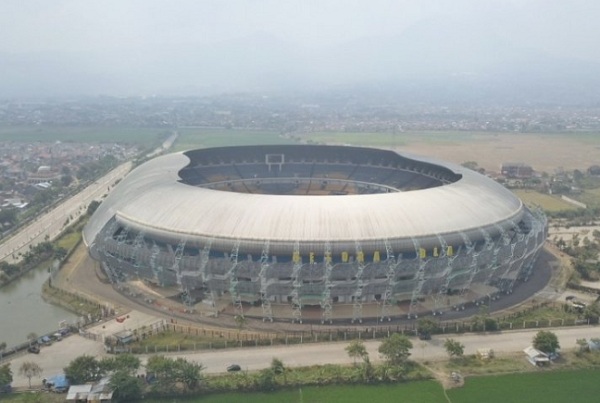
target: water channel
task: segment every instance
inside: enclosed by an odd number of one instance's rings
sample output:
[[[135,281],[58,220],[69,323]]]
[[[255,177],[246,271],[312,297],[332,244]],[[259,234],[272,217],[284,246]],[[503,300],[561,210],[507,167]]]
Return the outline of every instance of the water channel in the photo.
[[[76,315],[62,308],[46,302],[41,297],[43,283],[48,279],[49,274],[46,269],[32,270],[20,278],[0,289],[0,342],[6,342],[8,348],[27,341],[27,335],[33,332],[40,335],[59,329],[59,322],[64,320],[70,323],[74,323],[78,320]]]

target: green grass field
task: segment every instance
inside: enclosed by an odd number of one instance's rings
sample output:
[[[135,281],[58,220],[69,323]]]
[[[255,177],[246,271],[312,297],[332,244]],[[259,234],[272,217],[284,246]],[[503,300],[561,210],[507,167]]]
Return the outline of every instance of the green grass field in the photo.
[[[511,402],[542,403],[565,402],[590,403],[599,401],[600,389],[597,370],[580,370],[576,371],[566,371],[523,373],[507,375],[471,377],[466,379],[464,387],[447,390],[448,400],[444,397],[442,388],[437,382],[431,381],[413,382],[404,384],[369,386],[362,385],[346,386],[305,387],[292,390],[267,393],[227,393],[187,399],[177,399],[178,402],[195,403],[255,402],[259,403],[300,402],[346,403],[359,402],[399,402],[432,403],[442,402],[461,403],[502,403]],[[148,402],[155,403],[172,402],[172,399],[149,399]]]
[[[537,403],[560,403],[565,402],[590,403],[599,401],[600,386],[597,370],[580,370],[574,371],[539,372],[494,376],[467,377],[464,387],[447,390],[450,403],[496,403],[516,402]],[[292,390],[268,393],[227,393],[187,399],[176,399],[180,402],[195,403],[255,402],[259,403],[300,402],[346,403],[359,402],[403,402],[426,403],[447,402],[440,385],[433,381],[425,381],[391,385],[365,386],[366,385],[347,386],[305,387]],[[171,402],[172,400],[155,399],[147,401],[154,403]]]
[[[414,403],[507,403],[561,403],[565,402],[582,403],[596,403],[600,398],[600,382],[598,382],[598,370],[587,369],[570,371],[545,371],[504,375],[468,377],[463,387],[446,390],[448,400],[444,395],[441,385],[434,381],[423,381],[398,384],[304,387],[268,393],[224,393],[205,396],[185,398],[143,399],[149,403],[228,403],[232,402],[257,403],[294,403],[298,402],[325,403],[401,402]],[[41,401],[47,400],[29,400],[32,396],[11,394],[0,399],[12,402]],[[47,401],[64,401],[64,395],[55,395],[63,399]]]
[[[565,402],[588,403],[600,401],[600,391],[599,372],[595,370],[582,370],[578,371],[562,371],[504,375],[500,376],[488,376],[467,378],[464,387],[448,390],[447,393],[452,403],[478,403],[482,402],[491,403],[521,402],[534,403],[561,403]]]
[[[292,144],[294,140],[280,136],[279,132],[271,131],[255,131],[227,129],[218,129],[184,128],[179,130],[179,137],[174,146],[173,151],[180,151],[199,148],[240,145],[284,144]]]
[[[290,138],[280,136],[279,132],[269,131],[256,131],[225,129],[179,128],[180,137],[175,146],[176,151],[186,150],[198,147],[207,147],[235,145],[286,144],[291,144],[298,141],[325,144],[346,144],[379,147],[402,146],[416,141],[428,143],[435,145],[459,145],[467,142],[474,141],[474,136],[482,133],[428,131],[393,133],[361,132],[318,132],[294,135]]]
[[[267,393],[232,393],[218,394],[195,398],[185,399],[177,399],[176,402],[195,403],[229,403],[234,402],[255,403],[294,403],[298,402],[325,403],[350,403],[383,402],[424,403],[445,402],[442,387],[434,380],[392,385],[367,386],[363,385],[347,386],[303,387],[297,389]],[[146,399],[150,403],[162,403],[173,402],[173,399]]]
[[[595,189],[586,189],[583,193],[578,195],[574,195],[573,198],[577,200],[586,204],[590,208],[596,208],[600,207],[600,187]]]
[[[545,211],[553,212],[567,210],[574,210],[580,208],[563,200],[558,196],[541,193],[533,190],[521,189],[516,189],[512,191],[528,206],[539,206]]]
[[[157,144],[168,135],[169,131],[163,128],[137,128],[115,127],[75,127],[67,126],[63,127],[47,126],[0,126],[0,141],[27,142],[52,142],[56,141],[69,142],[97,143],[100,142],[114,142],[134,144],[138,144],[147,147]]]

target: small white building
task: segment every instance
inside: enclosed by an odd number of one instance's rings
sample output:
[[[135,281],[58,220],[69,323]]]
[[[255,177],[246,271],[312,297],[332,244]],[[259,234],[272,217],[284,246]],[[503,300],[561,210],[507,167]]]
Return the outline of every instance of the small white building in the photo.
[[[70,386],[69,391],[68,389],[66,400],[67,402],[82,403],[109,403],[112,401],[113,391],[109,384],[110,380],[108,376],[93,384],[75,385]]]
[[[73,402],[87,401],[88,396],[92,389],[92,384],[85,384],[83,385],[74,385],[70,386],[66,397],[66,401]]]
[[[478,348],[476,352],[477,357],[482,360],[486,360],[490,359],[494,357],[494,351],[490,348]]]
[[[589,351],[600,351],[600,339],[595,338],[587,341],[587,347]]]
[[[536,349],[532,345],[522,350],[525,354],[528,361],[534,366],[545,365],[550,362],[550,358],[547,354]]]

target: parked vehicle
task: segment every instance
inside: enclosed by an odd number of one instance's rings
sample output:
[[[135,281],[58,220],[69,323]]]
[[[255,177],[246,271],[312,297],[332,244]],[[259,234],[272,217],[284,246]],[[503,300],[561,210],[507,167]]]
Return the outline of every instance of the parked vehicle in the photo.
[[[33,345],[29,347],[28,347],[27,351],[34,354],[38,354],[40,353],[40,349],[37,345]]]
[[[40,345],[51,345],[52,343],[52,339],[48,336],[43,336],[39,338],[37,342]]]
[[[236,372],[241,370],[241,369],[240,365],[236,364],[233,364],[227,367],[227,369],[228,372]]]

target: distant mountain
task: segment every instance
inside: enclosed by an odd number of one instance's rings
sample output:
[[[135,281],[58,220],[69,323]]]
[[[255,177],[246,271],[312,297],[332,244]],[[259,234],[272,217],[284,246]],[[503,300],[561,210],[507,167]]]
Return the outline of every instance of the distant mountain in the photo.
[[[222,92],[324,90],[333,88],[376,87],[394,89],[407,96],[431,100],[477,102],[496,97],[509,101],[598,102],[600,95],[600,64],[551,56],[538,49],[528,49],[486,30],[485,26],[475,24],[467,25],[449,21],[430,20],[414,26],[395,37],[366,38],[320,49],[308,49],[263,33],[210,45],[190,43],[131,50],[108,50],[90,49],[84,52],[0,54],[0,93],[5,96],[128,95],[202,95]]]

